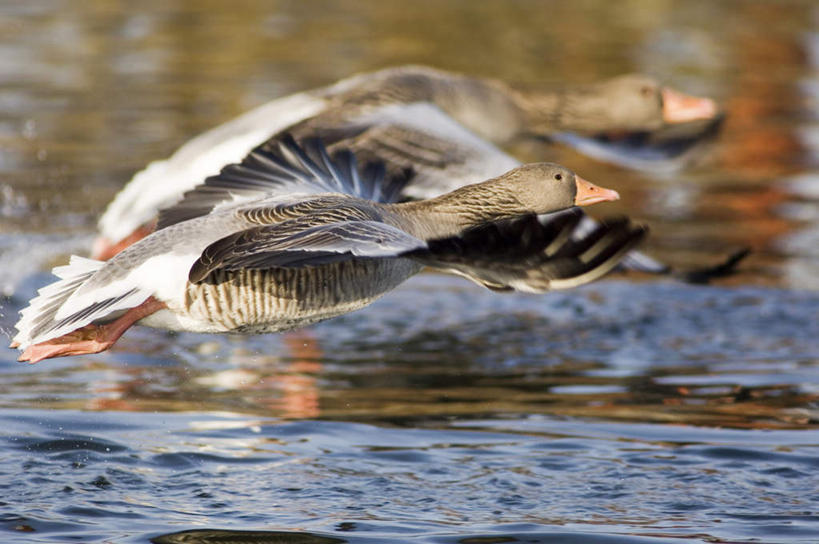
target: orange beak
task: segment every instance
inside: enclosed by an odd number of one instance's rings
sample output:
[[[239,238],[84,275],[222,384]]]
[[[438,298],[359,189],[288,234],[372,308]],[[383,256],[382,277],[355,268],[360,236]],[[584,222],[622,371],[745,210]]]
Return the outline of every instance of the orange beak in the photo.
[[[661,92],[663,103],[663,118],[665,122],[671,124],[688,122],[698,120],[706,120],[715,117],[718,113],[719,109],[715,101],[709,98],[699,97],[686,94],[664,86]]]
[[[601,202],[619,200],[619,195],[616,191],[597,186],[576,175],[576,193],[574,205],[578,206],[583,206]]]

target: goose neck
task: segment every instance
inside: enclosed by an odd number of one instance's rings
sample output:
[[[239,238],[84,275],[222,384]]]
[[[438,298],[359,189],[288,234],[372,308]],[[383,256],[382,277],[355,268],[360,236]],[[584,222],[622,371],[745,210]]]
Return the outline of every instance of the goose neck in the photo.
[[[477,184],[469,185],[432,199],[408,202],[392,205],[395,212],[408,220],[410,230],[417,236],[427,239],[432,239],[456,235],[466,229],[491,221],[523,215],[528,212],[512,192],[501,190],[493,184],[484,182]]]

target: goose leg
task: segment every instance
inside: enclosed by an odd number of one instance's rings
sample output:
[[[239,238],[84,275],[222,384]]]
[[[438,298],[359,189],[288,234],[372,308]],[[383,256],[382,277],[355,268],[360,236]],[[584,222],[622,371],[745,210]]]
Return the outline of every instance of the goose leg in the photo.
[[[150,297],[141,304],[127,311],[115,321],[102,325],[89,325],[57,338],[29,346],[21,355],[18,360],[22,362],[26,361],[32,364],[45,359],[63,356],[89,354],[97,353],[109,349],[129,327],[141,319],[166,307],[165,303]]]

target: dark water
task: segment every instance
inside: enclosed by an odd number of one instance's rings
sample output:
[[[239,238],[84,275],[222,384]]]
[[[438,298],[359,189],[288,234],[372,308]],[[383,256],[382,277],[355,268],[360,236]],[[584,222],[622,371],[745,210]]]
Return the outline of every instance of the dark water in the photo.
[[[672,537],[806,541],[815,540],[818,517],[815,508],[819,486],[816,436],[804,430],[739,431],[580,421],[536,415],[508,420],[480,419],[458,422],[414,422],[396,426],[327,421],[292,421],[210,413],[172,414],[102,412],[88,418],[84,412],[15,410],[3,414],[3,426],[16,435],[5,442],[4,450],[18,459],[4,465],[3,497],[15,497],[3,519],[4,525],[45,541],[103,541],[115,534],[121,542],[144,542],[146,536],[217,527],[234,529],[263,528],[273,531],[307,531],[351,542],[564,542],[570,534],[578,542],[599,541],[591,535],[611,535],[605,542],[670,542]],[[300,541],[270,539],[257,542]]]
[[[623,199],[599,213],[627,213],[651,225],[650,251],[681,267],[711,262],[742,244],[755,249],[738,275],[706,287],[620,275],[572,292],[542,296],[494,294],[455,278],[422,274],[367,309],[290,335],[239,337],[168,333],[135,327],[109,353],[20,365],[10,349],[0,354],[0,542],[358,542],[503,543],[818,542],[819,536],[819,11],[813,2],[473,2],[166,2],[121,4],[102,2],[10,2],[0,5],[0,265],[0,331],[10,331],[19,310],[70,252],[85,252],[101,209],[133,172],[200,132],[273,97],[333,81],[354,72],[409,62],[489,75],[528,86],[590,81],[628,71],[648,71],[689,92],[715,96],[728,113],[720,138],[684,171],[656,167],[635,171],[585,158],[565,147],[521,147],[523,157],[559,159],[593,181],[619,189]]]

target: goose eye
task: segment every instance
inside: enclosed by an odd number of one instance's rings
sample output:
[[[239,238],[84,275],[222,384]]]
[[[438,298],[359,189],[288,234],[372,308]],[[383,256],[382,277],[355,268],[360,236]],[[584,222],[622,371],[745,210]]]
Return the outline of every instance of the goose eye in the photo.
[[[643,86],[640,91],[642,95],[642,96],[647,97],[651,96],[654,92],[653,88],[649,86]]]
[[[554,177],[554,179],[559,181],[562,180],[562,174],[556,174]]]

